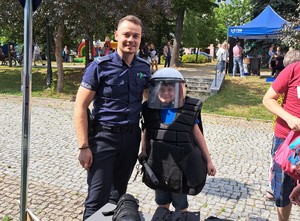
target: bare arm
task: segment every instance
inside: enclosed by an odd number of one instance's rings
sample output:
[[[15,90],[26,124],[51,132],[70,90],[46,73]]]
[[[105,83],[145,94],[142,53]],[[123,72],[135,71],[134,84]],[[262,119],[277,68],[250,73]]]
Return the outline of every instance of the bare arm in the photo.
[[[88,139],[88,122],[87,109],[89,105],[93,99],[95,95],[95,92],[87,89],[83,87],[79,87],[76,97],[74,112],[74,122],[76,135],[78,146],[79,148],[78,158],[82,166],[86,169],[88,169],[92,163],[92,154],[90,149],[89,148],[84,148],[84,147],[88,147],[89,146]],[[79,149],[83,148],[85,149]]]
[[[141,148],[140,152],[139,157],[146,156],[147,156],[146,149],[146,130],[145,128],[142,132],[141,147]]]
[[[293,190],[289,197],[292,204],[300,206],[300,185],[298,184]]]
[[[144,100],[148,100],[149,96],[149,90],[147,87],[145,90],[144,88],[143,94],[143,98]]]
[[[197,124],[195,124],[193,130],[193,134],[196,144],[201,150],[204,155],[205,159],[206,157],[208,171],[208,175],[214,176],[216,173],[216,169],[212,162],[212,160],[209,153],[204,137],[199,128]]]
[[[291,129],[295,131],[299,131],[300,129],[300,119],[292,115],[283,109],[281,105],[277,101],[280,96],[280,94],[276,93],[272,87],[271,86],[264,96],[263,101],[264,106],[271,112],[281,118],[285,121],[286,121],[288,125]]]

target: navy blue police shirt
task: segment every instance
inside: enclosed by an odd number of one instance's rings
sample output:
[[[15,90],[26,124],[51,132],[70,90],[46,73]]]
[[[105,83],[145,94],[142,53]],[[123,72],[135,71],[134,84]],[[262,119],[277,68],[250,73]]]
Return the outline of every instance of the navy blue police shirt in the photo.
[[[148,81],[150,78],[150,66],[148,62],[136,56],[129,67],[116,52],[112,53],[112,54],[99,58],[95,61],[91,62],[89,66],[86,69],[82,79],[81,86],[96,92],[96,93],[93,103],[93,110],[92,112],[97,122],[103,125],[109,126],[113,126],[129,124],[138,124],[139,122],[143,96],[143,90],[148,87]]]

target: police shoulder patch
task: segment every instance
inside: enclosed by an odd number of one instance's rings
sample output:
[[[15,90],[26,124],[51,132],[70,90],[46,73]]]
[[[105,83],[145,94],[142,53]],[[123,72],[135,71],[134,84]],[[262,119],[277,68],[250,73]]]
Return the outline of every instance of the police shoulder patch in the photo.
[[[136,57],[136,61],[137,60],[150,66],[150,63],[146,60],[142,58],[138,57]]]

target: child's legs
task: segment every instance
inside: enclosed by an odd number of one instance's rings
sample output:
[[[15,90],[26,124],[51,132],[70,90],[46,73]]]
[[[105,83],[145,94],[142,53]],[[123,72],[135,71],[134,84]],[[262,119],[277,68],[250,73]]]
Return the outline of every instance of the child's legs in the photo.
[[[187,211],[188,206],[187,195],[185,194],[175,193],[171,193],[172,203],[172,204],[175,209],[175,211]]]
[[[175,209],[175,211],[179,211],[181,210],[183,211],[187,209],[188,208],[187,195],[185,194],[173,193],[160,190],[155,190],[155,202],[160,206],[167,208],[169,208],[170,203],[172,203],[172,204]]]

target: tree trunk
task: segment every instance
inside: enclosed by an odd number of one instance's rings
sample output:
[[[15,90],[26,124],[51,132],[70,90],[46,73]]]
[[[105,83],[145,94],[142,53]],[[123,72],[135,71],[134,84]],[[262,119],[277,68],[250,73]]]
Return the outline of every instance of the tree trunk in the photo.
[[[89,49],[90,43],[89,45],[89,40],[88,36],[85,40],[85,69],[87,67],[90,61],[90,56]]]
[[[93,40],[93,36],[92,34],[88,34],[88,36],[85,40],[85,45],[86,51],[85,49],[86,55],[85,57],[86,59],[85,67],[87,67],[89,63],[93,61],[94,59],[94,51]]]
[[[93,42],[94,38],[93,40],[93,34],[89,34],[90,44],[90,48],[89,46],[90,50],[90,61],[93,61],[94,59],[94,47]]]
[[[180,8],[177,13],[176,22],[175,38],[173,44],[173,48],[171,60],[171,66],[173,67],[177,67],[180,65],[179,62],[179,52],[181,43],[183,28],[184,16],[185,12],[185,8]]]
[[[58,24],[57,31],[54,37],[55,45],[55,52],[57,67],[57,83],[56,92],[60,93],[63,92],[64,86],[64,73],[63,66],[62,49],[62,41],[64,33],[64,22],[62,19],[61,22]]]

